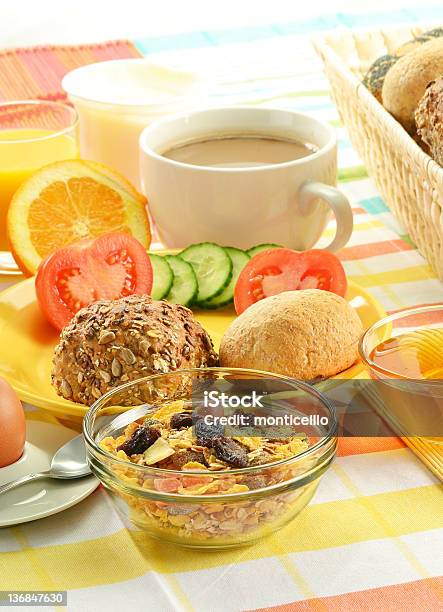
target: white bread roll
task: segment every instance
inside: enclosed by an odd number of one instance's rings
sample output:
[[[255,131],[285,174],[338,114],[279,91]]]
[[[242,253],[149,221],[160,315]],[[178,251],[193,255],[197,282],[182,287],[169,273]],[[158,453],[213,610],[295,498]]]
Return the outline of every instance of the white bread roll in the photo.
[[[315,289],[286,292],[269,297],[254,304],[241,314],[229,327],[222,338],[219,355],[221,366],[230,367],[248,368],[277,373],[303,380],[309,380],[319,377],[329,377],[350,367],[358,359],[358,342],[363,330],[361,321],[357,314],[345,299],[333,293]]]

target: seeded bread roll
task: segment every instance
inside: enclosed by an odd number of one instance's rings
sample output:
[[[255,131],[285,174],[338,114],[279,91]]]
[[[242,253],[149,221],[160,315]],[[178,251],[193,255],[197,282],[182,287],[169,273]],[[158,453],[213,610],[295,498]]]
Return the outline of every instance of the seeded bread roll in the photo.
[[[382,90],[385,78],[388,72],[399,59],[401,57],[416,50],[422,45],[437,38],[443,37],[443,28],[439,27],[428,31],[410,40],[403,44],[392,54],[387,54],[377,58],[370,67],[362,82],[380,103],[382,103]]]
[[[418,134],[422,140],[429,148],[429,153],[437,163],[443,166],[443,78],[439,78],[429,84],[423,97],[420,102],[415,114]]]
[[[429,82],[443,75],[443,39],[437,39],[424,43],[415,50],[410,52],[403,56],[389,69],[384,80],[382,91],[382,100],[384,106],[403,126],[412,135],[415,131],[415,123],[414,114],[419,102],[422,97]]]
[[[402,45],[396,50],[395,55],[400,56],[404,55],[418,48],[419,46],[436,38],[439,38],[443,36],[443,27],[438,27],[423,33],[408,41]]]
[[[363,80],[363,83],[379,102],[382,103],[382,88],[386,75],[392,66],[398,61],[398,57],[387,54],[376,59],[370,67]]]
[[[217,356],[214,351],[211,339],[190,310],[180,305],[154,300],[147,296],[134,295],[113,301],[98,301],[79,311],[68,326],[63,329],[53,358],[52,383],[58,394],[75,402],[89,405],[106,392],[122,383],[153,374],[165,373],[179,369],[217,365]]]
[[[320,377],[329,377],[350,367],[358,359],[358,344],[362,329],[361,321],[356,313],[343,298],[333,293],[315,289],[286,292],[269,297],[254,304],[241,314],[229,327],[222,338],[220,349],[220,365],[229,367],[251,368],[285,375],[303,380],[310,380]]]

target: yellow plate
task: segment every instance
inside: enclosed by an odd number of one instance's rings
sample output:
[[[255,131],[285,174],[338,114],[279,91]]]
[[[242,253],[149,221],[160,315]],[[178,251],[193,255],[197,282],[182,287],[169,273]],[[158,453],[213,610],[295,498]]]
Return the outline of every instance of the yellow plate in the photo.
[[[50,376],[53,351],[58,339],[58,334],[46,321],[40,311],[35,297],[34,278],[29,278],[0,293],[0,375],[8,380],[23,401],[48,410],[60,417],[83,417],[87,408],[59,397],[51,386]],[[386,315],[380,304],[362,288],[353,283],[349,283],[347,298],[358,313],[365,329]],[[196,311],[196,316],[211,336],[217,349],[224,331],[236,315],[232,307],[213,311]],[[363,369],[362,363],[358,363],[336,377],[338,378],[355,378]]]

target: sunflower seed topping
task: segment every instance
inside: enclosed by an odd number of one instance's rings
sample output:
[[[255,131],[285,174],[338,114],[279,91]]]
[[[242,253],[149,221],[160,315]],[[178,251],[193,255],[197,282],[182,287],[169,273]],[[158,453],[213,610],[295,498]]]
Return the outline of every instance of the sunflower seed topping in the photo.
[[[113,376],[118,378],[121,376],[122,372],[122,366],[118,359],[114,358],[111,365],[111,369]]]
[[[99,373],[101,377],[105,383],[109,383],[111,380],[111,375],[107,372],[103,370],[99,370]]]
[[[96,399],[99,399],[102,395],[102,394],[98,388],[94,386],[91,388],[92,394]]]
[[[120,348],[120,354],[122,358],[127,365],[132,365],[136,362],[136,358],[133,352],[129,349],[125,347]]]
[[[109,330],[105,330],[101,332],[98,342],[99,345],[107,344],[115,340],[115,333]]]
[[[140,343],[140,348],[143,353],[147,353],[149,350],[151,346],[150,342],[146,340],[142,340]]]
[[[68,398],[72,396],[72,388],[70,384],[66,379],[62,379],[60,385],[60,389],[62,393],[63,397]]]

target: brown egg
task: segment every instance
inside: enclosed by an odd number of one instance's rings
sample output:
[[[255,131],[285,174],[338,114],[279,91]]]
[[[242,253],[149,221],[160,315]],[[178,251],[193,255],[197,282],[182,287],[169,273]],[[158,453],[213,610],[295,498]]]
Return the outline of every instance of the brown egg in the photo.
[[[12,464],[20,458],[23,452],[26,436],[26,429],[24,413],[22,405],[17,395],[8,382],[0,377],[0,468]]]

